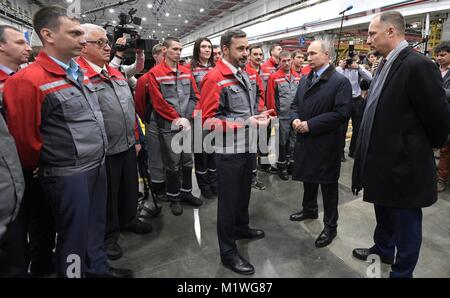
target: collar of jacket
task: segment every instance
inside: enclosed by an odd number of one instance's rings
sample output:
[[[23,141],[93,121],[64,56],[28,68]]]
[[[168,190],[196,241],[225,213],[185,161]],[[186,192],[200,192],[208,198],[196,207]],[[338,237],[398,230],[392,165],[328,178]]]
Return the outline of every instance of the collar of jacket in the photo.
[[[285,73],[283,69],[278,69],[273,75],[274,77],[279,78],[286,78],[287,74]],[[298,73],[295,70],[291,69],[289,76],[291,78],[299,77]]]
[[[247,63],[245,68],[248,73],[250,69],[254,70],[255,72],[259,74],[261,71],[261,67],[262,69],[261,64],[258,69],[254,68],[251,63],[250,61],[249,63]]]
[[[323,72],[319,79],[319,81],[324,80],[328,80],[336,70],[335,71],[335,67],[330,63],[329,67]],[[314,74],[314,73],[312,70],[308,76],[308,78],[311,82]]]
[[[66,71],[60,66],[43,51],[40,51],[39,55],[37,56],[35,61],[41,65],[46,71],[54,74],[62,76],[66,76]]]
[[[10,76],[4,72],[5,71],[0,70],[0,82],[3,82],[7,80]]]
[[[103,76],[103,75],[96,72],[89,64],[84,57],[80,57],[75,61],[79,64],[80,68],[84,69],[86,72],[85,71],[85,76],[86,76],[90,79],[96,76],[104,77]],[[116,69],[112,67],[111,67],[107,64],[105,67],[108,73],[111,78],[117,77],[118,78],[123,78],[123,76],[121,72]]]
[[[216,65],[216,66],[224,76],[234,76],[233,72],[231,70],[222,60],[219,60]]]
[[[160,66],[161,66],[165,74],[175,73],[166,63],[165,59],[161,62]],[[179,64],[178,65],[178,72],[181,74],[186,74],[190,73],[190,70],[187,68]]]
[[[270,57],[268,61],[268,65],[269,64],[275,68],[278,68],[279,65],[278,65],[273,57]]]

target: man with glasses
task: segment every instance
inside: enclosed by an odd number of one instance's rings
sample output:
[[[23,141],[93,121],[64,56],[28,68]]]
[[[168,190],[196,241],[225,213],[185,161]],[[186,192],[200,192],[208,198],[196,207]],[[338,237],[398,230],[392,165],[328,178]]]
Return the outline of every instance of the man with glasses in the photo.
[[[120,231],[131,231],[137,234],[146,234],[152,231],[152,226],[137,219],[138,184],[137,163],[136,156],[140,148],[138,141],[139,136],[135,128],[137,124],[136,121],[133,97],[125,77],[116,69],[108,65],[111,49],[109,40],[107,39],[106,30],[99,26],[92,24],[84,24],[80,27],[84,30],[87,45],[83,48],[81,57],[77,61],[82,68],[86,70],[85,74],[89,79],[95,88],[103,116],[108,143],[105,162],[108,187],[105,246],[109,259],[114,260],[119,259],[122,255],[122,250],[118,243]]]

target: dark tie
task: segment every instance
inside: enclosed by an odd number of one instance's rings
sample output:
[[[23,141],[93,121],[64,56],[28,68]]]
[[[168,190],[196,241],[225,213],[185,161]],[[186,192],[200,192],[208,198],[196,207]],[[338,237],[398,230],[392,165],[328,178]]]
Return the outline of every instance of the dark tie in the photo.
[[[103,69],[102,68],[101,74],[106,78],[109,80],[110,80],[110,76],[109,76],[108,72]]]
[[[387,61],[386,57],[385,59],[384,57],[378,66],[376,73],[377,77],[379,75],[382,69]]]
[[[319,77],[317,73],[314,73],[312,80],[312,84],[314,84],[318,82],[319,81]]]

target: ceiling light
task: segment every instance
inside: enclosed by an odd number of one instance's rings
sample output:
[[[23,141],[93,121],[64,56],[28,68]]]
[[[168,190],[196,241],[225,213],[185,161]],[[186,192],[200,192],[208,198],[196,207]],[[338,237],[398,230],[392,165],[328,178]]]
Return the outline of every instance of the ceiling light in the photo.
[[[170,36],[170,33],[166,34],[169,36]]]
[[[188,20],[183,21],[186,23],[188,23]]]
[[[142,30],[144,28],[141,26],[139,26],[139,29]]]
[[[146,21],[147,20],[144,16],[142,19],[142,21]]]
[[[181,17],[181,14],[178,14],[178,17]]]
[[[113,20],[113,24],[116,24],[118,22],[114,21]]]
[[[112,9],[109,9],[109,11],[110,13],[114,13],[115,12],[114,9],[110,8]]]
[[[162,34],[164,34],[164,31],[161,31]]]
[[[149,9],[153,8],[153,5],[151,4],[147,4],[147,6]]]
[[[174,31],[178,31],[178,28],[175,28]]]
[[[153,33],[156,33],[156,30],[152,30]]]
[[[66,0],[66,2],[71,3],[74,1],[72,0]]]
[[[204,8],[200,8],[200,13],[204,12]]]
[[[161,23],[156,24],[160,27],[161,27]]]
[[[165,15],[167,17],[171,16],[170,15],[169,12],[166,12]]]

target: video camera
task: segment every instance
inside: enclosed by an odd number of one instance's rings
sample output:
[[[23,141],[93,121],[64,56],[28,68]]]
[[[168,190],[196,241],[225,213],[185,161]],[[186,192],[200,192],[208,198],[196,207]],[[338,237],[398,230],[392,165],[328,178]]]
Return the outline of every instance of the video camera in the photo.
[[[350,68],[353,63],[353,58],[355,55],[354,46],[353,44],[349,44],[348,54],[348,58],[346,60],[346,67],[349,68]]]
[[[134,49],[141,49],[146,50],[149,43],[150,45],[150,40],[142,39],[137,31],[133,25],[130,24],[140,25],[142,21],[142,18],[132,16],[137,12],[137,9],[132,8],[128,13],[129,14],[121,13],[119,15],[119,24],[114,27],[113,34],[114,45],[118,38],[128,35],[127,40],[125,45],[115,45],[115,50],[121,52],[131,48]]]

